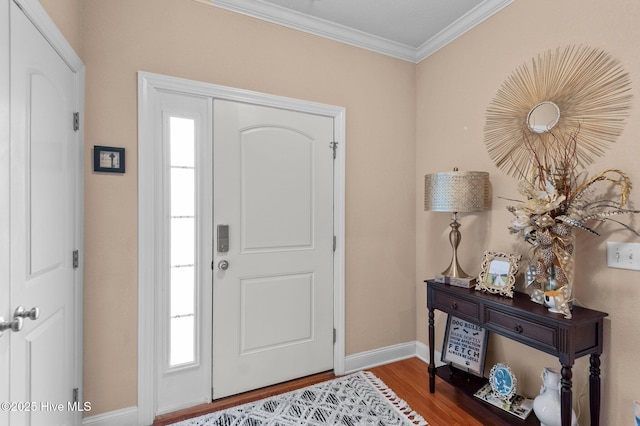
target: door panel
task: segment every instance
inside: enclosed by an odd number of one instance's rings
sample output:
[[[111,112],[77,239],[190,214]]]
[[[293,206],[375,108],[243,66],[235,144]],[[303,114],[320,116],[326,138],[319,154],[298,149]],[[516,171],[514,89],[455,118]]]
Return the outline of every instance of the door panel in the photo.
[[[286,276],[277,276],[241,279],[241,317],[240,322],[241,341],[240,356],[259,351],[266,351],[287,345],[292,345],[310,340],[313,336],[313,274],[297,274]]]
[[[63,259],[64,236],[65,228],[58,225],[64,224],[63,217],[65,212],[64,179],[67,158],[63,155],[65,151],[65,140],[69,132],[58,123],[65,123],[69,129],[69,115],[64,119],[64,112],[70,113],[69,102],[53,81],[41,74],[34,72],[29,75],[28,91],[31,95],[31,100],[27,107],[30,111],[30,137],[28,138],[30,158],[28,184],[28,216],[30,220],[28,228],[29,240],[29,270],[31,275],[36,275],[62,266]],[[67,109],[57,107],[67,104]]]
[[[308,136],[287,128],[261,127],[243,131],[240,136],[241,162],[240,175],[241,183],[241,249],[244,253],[254,250],[276,250],[311,247],[313,231],[313,140]]]
[[[10,401],[49,402],[62,405],[63,410],[40,410],[10,413],[10,424],[33,425],[72,425],[79,419],[78,412],[69,408],[75,383],[75,338],[74,309],[75,273],[72,260],[75,241],[75,204],[77,140],[72,127],[75,95],[75,74],[19,8],[12,1],[11,8],[11,184],[10,200],[11,222],[11,256],[10,290],[11,310],[23,305],[27,310],[38,306],[41,314],[37,320],[25,319],[22,331],[10,333]]]
[[[27,368],[28,374],[34,378],[29,382],[27,392],[31,401],[55,401],[55,404],[63,404],[64,409],[56,411],[52,410],[36,410],[31,413],[31,423],[24,423],[35,425],[70,425],[67,402],[70,398],[71,387],[61,389],[60,385],[67,381],[64,369],[57,366],[64,366],[67,361],[63,358],[68,355],[62,350],[50,349],[60,347],[60,342],[65,340],[65,316],[64,311],[58,311],[32,331],[27,333],[23,336],[25,343],[25,355],[28,360]],[[42,386],[42,380],[47,380],[56,386]]]
[[[214,223],[229,225],[229,252],[215,252],[215,265],[224,260],[228,262],[228,269],[217,269],[214,274],[213,323],[213,377],[214,399],[333,368],[333,160],[330,143],[333,139],[333,118],[221,100],[214,100]]]

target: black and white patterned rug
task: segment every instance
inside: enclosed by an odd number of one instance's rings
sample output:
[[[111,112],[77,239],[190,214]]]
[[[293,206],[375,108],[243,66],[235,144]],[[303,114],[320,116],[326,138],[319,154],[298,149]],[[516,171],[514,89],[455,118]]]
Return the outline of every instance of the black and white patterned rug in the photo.
[[[422,417],[414,411],[378,378],[370,372],[358,372],[315,385],[261,400],[234,407],[176,423],[171,426],[293,426],[310,425],[314,426],[329,425],[360,426],[424,426],[428,424]]]

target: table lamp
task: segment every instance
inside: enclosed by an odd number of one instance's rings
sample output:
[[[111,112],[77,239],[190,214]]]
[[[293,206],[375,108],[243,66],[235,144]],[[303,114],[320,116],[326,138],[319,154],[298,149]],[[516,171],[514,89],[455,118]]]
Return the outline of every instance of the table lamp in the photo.
[[[461,212],[477,212],[489,209],[490,199],[489,172],[467,171],[459,171],[455,167],[453,172],[444,172],[425,175],[425,211],[444,212],[452,213],[451,229],[449,237],[453,252],[452,260],[448,268],[441,274],[445,276],[459,278],[470,278],[459,265],[457,257],[457,249],[461,240],[460,224],[457,220],[457,214]]]

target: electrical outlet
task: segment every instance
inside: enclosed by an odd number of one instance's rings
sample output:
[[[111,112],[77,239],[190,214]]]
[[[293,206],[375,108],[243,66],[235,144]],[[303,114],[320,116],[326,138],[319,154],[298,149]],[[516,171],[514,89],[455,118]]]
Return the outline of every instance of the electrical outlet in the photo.
[[[631,243],[607,242],[607,263],[608,267],[640,271],[640,243]]]

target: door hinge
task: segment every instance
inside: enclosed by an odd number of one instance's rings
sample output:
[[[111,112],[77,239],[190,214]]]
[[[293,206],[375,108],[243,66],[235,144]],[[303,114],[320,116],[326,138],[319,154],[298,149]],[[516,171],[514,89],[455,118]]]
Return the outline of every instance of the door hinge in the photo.
[[[337,247],[337,239],[335,235],[333,237],[333,252],[335,252]]]
[[[72,258],[73,256],[73,268],[76,269],[79,267],[79,252],[78,250],[74,250],[73,253]]]
[[[74,131],[78,131],[80,127],[79,114],[79,112],[74,112],[73,115],[73,129]]]
[[[330,143],[330,147],[332,148],[333,152],[333,159],[337,158],[336,157],[336,154],[337,150],[338,142],[334,142],[336,141]]]
[[[79,402],[79,390],[78,388],[74,388],[72,392],[72,402],[75,403]]]
[[[333,329],[333,343],[335,344],[337,341],[337,331],[334,327]]]

